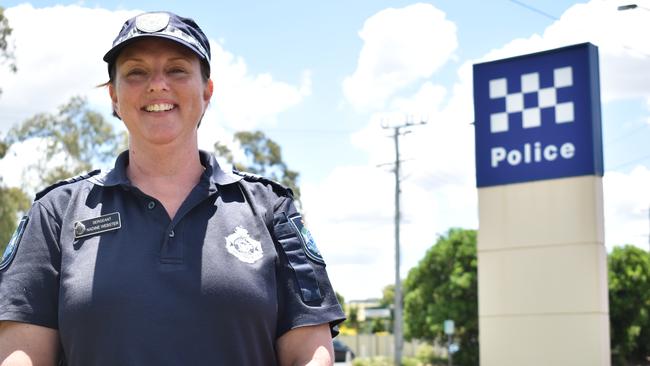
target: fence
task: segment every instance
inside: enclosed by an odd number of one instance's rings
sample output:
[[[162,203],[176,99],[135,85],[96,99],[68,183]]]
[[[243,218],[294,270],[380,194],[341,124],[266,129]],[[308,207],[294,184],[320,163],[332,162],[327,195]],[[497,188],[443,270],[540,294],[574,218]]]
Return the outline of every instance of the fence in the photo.
[[[363,334],[357,335],[340,335],[336,337],[350,347],[357,357],[373,357],[380,356],[393,357],[394,353],[394,339],[393,335]],[[426,342],[416,340],[404,341],[402,355],[405,357],[411,357],[415,356],[418,346]],[[434,345],[437,354],[443,354],[445,351],[441,348]]]

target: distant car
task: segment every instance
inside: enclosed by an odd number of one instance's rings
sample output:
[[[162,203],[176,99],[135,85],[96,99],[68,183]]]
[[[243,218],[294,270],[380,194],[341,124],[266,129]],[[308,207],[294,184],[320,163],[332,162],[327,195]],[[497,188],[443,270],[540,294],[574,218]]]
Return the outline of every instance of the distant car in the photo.
[[[353,351],[345,344],[337,339],[333,339],[333,345],[335,356],[335,362],[348,362],[354,359],[355,355]]]

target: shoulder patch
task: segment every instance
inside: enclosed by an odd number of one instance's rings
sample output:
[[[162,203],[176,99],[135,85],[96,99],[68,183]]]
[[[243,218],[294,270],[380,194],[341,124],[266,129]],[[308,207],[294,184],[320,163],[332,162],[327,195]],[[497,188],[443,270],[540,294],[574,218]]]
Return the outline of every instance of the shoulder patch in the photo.
[[[325,265],[323,258],[310,231],[309,231],[305,225],[301,215],[299,214],[288,218],[289,220],[300,239],[303,247],[303,249],[308,258],[320,264]]]
[[[262,176],[257,174],[247,172],[243,172],[236,169],[232,169],[233,174],[243,177],[245,181],[254,182],[259,182],[265,184],[269,184],[275,188],[288,193],[293,198],[293,192],[290,188],[283,185],[271,179]]]
[[[20,221],[8,244],[7,245],[1,260],[0,261],[0,271],[1,271],[8,267],[11,262],[15,256],[21,239],[28,221],[28,217],[24,216]]]
[[[37,201],[47,194],[49,192],[57,187],[73,183],[79,181],[87,179],[100,173],[102,171],[98,169],[85,174],[80,175],[57,182],[36,193],[34,201]]]

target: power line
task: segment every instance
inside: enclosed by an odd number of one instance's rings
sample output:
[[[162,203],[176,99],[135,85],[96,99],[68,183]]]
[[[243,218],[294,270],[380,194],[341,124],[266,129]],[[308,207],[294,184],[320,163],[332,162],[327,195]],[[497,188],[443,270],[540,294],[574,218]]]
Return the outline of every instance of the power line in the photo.
[[[610,170],[614,170],[631,164],[648,159],[650,159],[650,154],[643,156],[632,160],[615,166],[609,169]]]
[[[509,0],[510,2],[525,8],[539,14],[552,20],[558,20],[560,19],[556,17],[539,9],[532,6],[521,1],[515,0]]]
[[[614,138],[613,138],[605,143],[607,145],[611,145],[620,140],[633,134],[634,134],[640,130],[641,130],[646,128],[650,126],[646,123],[643,123],[643,124],[637,127]]]

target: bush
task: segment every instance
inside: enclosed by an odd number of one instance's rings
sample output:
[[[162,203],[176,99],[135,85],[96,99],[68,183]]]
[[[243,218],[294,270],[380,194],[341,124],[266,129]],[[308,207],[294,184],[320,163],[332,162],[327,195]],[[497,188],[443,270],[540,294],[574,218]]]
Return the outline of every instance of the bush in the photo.
[[[370,358],[356,358],[351,365],[356,366],[394,366],[393,359],[388,357],[374,357]],[[431,362],[426,362],[422,361],[416,357],[406,357],[402,358],[402,366],[447,366],[447,359],[438,358],[434,356],[434,360]]]

